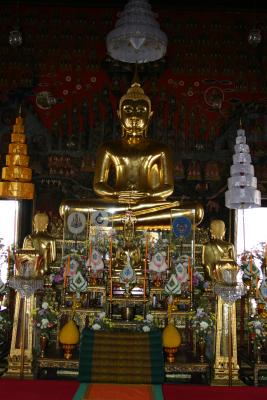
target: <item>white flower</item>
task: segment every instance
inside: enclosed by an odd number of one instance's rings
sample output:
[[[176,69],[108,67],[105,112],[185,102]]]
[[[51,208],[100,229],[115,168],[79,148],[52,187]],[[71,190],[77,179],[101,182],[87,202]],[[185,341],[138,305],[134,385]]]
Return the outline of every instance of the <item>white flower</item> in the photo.
[[[98,316],[99,316],[99,319],[104,319],[106,317],[106,313],[104,312],[100,312]]]
[[[146,325],[144,325],[142,329],[143,329],[144,332],[149,332],[150,331],[150,327]]]
[[[256,328],[255,331],[256,335],[260,336],[261,334],[261,330]]]
[[[46,329],[48,325],[49,321],[47,318],[45,318],[41,320],[41,329]]]
[[[101,329],[101,325],[97,323],[95,323],[92,325],[92,329],[95,330],[100,330]]]
[[[207,329],[209,325],[208,324],[206,321],[201,321],[200,324],[200,329],[204,331],[205,330]]]
[[[46,310],[48,307],[49,306],[47,302],[43,302],[42,304],[42,308]]]
[[[202,317],[204,313],[204,309],[202,308],[197,308],[196,316],[198,317]]]
[[[146,320],[148,323],[152,323],[153,321],[153,315],[151,314],[147,314],[146,316]]]

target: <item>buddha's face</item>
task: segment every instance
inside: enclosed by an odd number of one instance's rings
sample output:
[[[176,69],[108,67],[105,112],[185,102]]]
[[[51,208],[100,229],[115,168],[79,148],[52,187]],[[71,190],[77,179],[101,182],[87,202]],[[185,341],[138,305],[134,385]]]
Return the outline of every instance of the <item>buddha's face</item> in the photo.
[[[118,115],[121,121],[123,129],[126,133],[128,137],[141,137],[145,136],[151,117],[153,113],[150,111],[150,107],[149,103],[142,99],[138,100],[126,99],[128,100],[123,101],[121,105],[121,109],[119,110]]]
[[[43,213],[37,213],[34,217],[34,225],[35,231],[39,232],[40,231],[45,231],[47,228],[49,221],[47,214]]]
[[[221,220],[213,220],[210,225],[210,233],[212,238],[217,239],[224,239],[225,233],[225,225],[223,221]]]

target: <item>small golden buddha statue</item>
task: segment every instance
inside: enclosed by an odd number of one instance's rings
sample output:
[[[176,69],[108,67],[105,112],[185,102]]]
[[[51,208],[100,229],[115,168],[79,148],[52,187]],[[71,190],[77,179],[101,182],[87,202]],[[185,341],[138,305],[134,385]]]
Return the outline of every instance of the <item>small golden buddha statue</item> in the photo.
[[[136,220],[131,212],[126,212],[125,218],[123,220],[124,225],[123,230],[123,244],[120,246],[118,248],[115,255],[114,265],[114,269],[115,275],[120,274],[124,267],[129,263],[137,275],[142,275],[143,271],[141,252],[136,242],[135,233],[135,227],[134,227]]]
[[[211,221],[210,226],[210,234],[211,238],[210,241],[203,245],[202,260],[207,277],[214,282],[229,285],[235,285],[237,280],[236,279],[239,268],[235,260],[235,250],[233,244],[224,240],[225,234],[225,225],[224,221],[215,219]]]
[[[203,217],[203,207],[198,203],[180,204],[179,200],[169,201],[165,200],[173,193],[174,185],[172,156],[170,148],[166,145],[149,139],[147,134],[150,121],[153,114],[149,97],[145,94],[139,83],[134,82],[120,100],[118,114],[122,131],[121,139],[102,144],[97,155],[93,187],[95,193],[101,198],[75,201],[64,200],[60,207],[61,216],[71,210],[88,212],[96,210],[112,208],[112,219],[114,223],[121,223],[125,211],[130,207],[137,219],[136,226],[169,226],[171,217],[176,216],[169,210],[179,208],[195,208],[196,212],[195,220],[196,224],[200,223]],[[112,181],[115,176],[115,182]]]
[[[41,264],[41,271],[43,275],[49,272],[49,264],[56,260],[56,243],[55,238],[48,233],[47,229],[49,221],[48,215],[43,212],[39,212],[34,215],[33,223],[34,232],[31,234],[25,237],[23,244],[23,249],[34,249],[40,255],[42,259]]]

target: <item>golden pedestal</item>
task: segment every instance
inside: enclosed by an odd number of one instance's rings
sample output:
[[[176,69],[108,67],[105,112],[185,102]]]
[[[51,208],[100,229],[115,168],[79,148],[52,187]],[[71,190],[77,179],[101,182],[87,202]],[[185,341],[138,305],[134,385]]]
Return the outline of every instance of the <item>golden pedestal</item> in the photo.
[[[35,304],[35,299],[33,294],[28,298],[21,297],[20,293],[16,293],[15,309],[11,343],[10,354],[8,358],[8,369],[5,375],[6,377],[21,378],[25,378],[29,379],[33,378],[32,366],[33,354],[32,356],[33,340],[32,314]]]
[[[217,302],[217,314],[216,327],[215,350],[215,361],[213,374],[213,378],[211,382],[211,386],[241,386],[245,384],[239,379],[239,366],[237,360],[237,351],[236,328],[236,307],[235,302],[230,305],[226,303],[218,295]]]

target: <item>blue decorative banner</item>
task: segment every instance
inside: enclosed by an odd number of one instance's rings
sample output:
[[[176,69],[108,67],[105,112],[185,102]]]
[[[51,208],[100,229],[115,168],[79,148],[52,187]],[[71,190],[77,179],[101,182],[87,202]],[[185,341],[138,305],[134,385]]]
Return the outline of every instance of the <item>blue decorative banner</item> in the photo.
[[[174,233],[176,237],[181,238],[186,238],[191,234],[192,224],[190,219],[186,217],[178,217],[173,220],[172,227]]]

